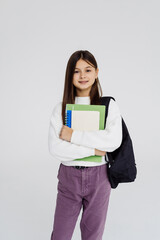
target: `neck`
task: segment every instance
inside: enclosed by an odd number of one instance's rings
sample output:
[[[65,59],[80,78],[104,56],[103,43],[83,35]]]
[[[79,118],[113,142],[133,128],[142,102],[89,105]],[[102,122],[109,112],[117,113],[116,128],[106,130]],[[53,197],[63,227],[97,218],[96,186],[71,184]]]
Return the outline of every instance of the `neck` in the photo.
[[[88,91],[88,89],[81,91],[78,89],[77,88],[76,95],[78,97],[89,97],[90,95],[90,88]]]
[[[79,95],[81,96],[77,95],[74,97],[91,97],[89,96],[83,96]]]

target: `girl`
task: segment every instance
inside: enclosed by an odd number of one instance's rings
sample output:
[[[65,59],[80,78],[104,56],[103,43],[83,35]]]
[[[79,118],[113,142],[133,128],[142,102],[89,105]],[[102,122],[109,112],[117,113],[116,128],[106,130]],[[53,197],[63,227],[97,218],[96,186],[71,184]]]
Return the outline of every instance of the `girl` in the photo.
[[[61,162],[59,168],[57,177],[59,181],[57,187],[58,191],[57,196],[56,207],[54,215],[54,219],[53,230],[51,236],[51,240],[71,240],[78,216],[82,207],[83,207],[82,215],[80,223],[81,235],[81,240],[102,240],[111,190],[111,186],[107,174],[105,156],[107,157],[106,152],[112,152],[120,146],[122,139],[122,121],[119,108],[116,102],[112,99],[110,100],[105,130],[91,131],[77,131],[65,126],[65,107],[67,103],[78,104],[87,104],[100,105],[100,99],[102,96],[102,91],[98,77],[98,68],[97,63],[93,55],[88,51],[79,50],[73,53],[70,58],[67,65],[65,79],[63,99],[62,101],[55,105],[51,117],[49,129],[49,135],[48,140],[50,153],[53,157]],[[102,156],[102,162],[72,161],[75,159],[87,157],[94,155]]]

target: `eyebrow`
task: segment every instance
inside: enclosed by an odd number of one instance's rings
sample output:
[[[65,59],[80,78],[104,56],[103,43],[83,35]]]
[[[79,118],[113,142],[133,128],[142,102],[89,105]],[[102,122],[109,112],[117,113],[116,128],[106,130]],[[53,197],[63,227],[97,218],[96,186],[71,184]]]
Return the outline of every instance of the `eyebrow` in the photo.
[[[91,68],[91,66],[87,66],[86,68]],[[79,68],[75,68],[75,69],[79,69],[80,70]]]

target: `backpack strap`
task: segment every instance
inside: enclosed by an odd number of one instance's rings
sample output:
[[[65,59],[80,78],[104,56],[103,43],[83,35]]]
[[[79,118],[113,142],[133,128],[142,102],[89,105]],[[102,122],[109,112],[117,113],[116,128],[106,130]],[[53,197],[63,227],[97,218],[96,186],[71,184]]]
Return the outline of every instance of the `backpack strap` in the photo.
[[[110,100],[113,99],[115,102],[115,98],[114,98],[111,96],[104,96],[100,98],[101,104],[101,105],[105,105],[106,107],[105,115],[105,119],[107,119],[108,113],[108,108]],[[106,126],[106,122],[105,120],[105,124]],[[104,127],[105,129],[105,126]]]
[[[101,105],[105,105],[106,107],[105,116],[105,120],[104,129],[106,126],[106,121],[108,114],[108,108],[110,100],[113,99],[115,102],[115,98],[114,98],[110,96],[103,96],[105,97],[100,97]],[[105,160],[107,163],[107,168],[109,168],[109,162],[110,164],[114,161],[112,157],[112,153],[108,152],[107,154],[108,158],[108,162],[105,154]]]

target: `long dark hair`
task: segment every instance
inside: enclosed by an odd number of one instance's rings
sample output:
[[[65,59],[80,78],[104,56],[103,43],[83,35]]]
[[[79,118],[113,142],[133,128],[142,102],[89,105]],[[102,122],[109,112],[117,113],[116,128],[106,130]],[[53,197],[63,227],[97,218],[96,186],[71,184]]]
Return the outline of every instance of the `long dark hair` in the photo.
[[[95,68],[95,71],[98,67],[98,66],[94,56],[88,51],[86,50],[80,50],[75,52],[70,56],[70,57],[67,64],[65,78],[64,89],[62,105],[62,121],[64,126],[65,124],[65,108],[67,103],[73,104],[75,103],[76,89],[74,85],[73,84],[73,76],[75,69],[76,64],[79,59],[83,59],[85,61],[90,65]],[[98,77],[97,78],[92,86],[91,90],[90,91],[90,97],[91,101],[90,104],[96,105],[100,105],[100,99],[102,96],[102,90]]]

